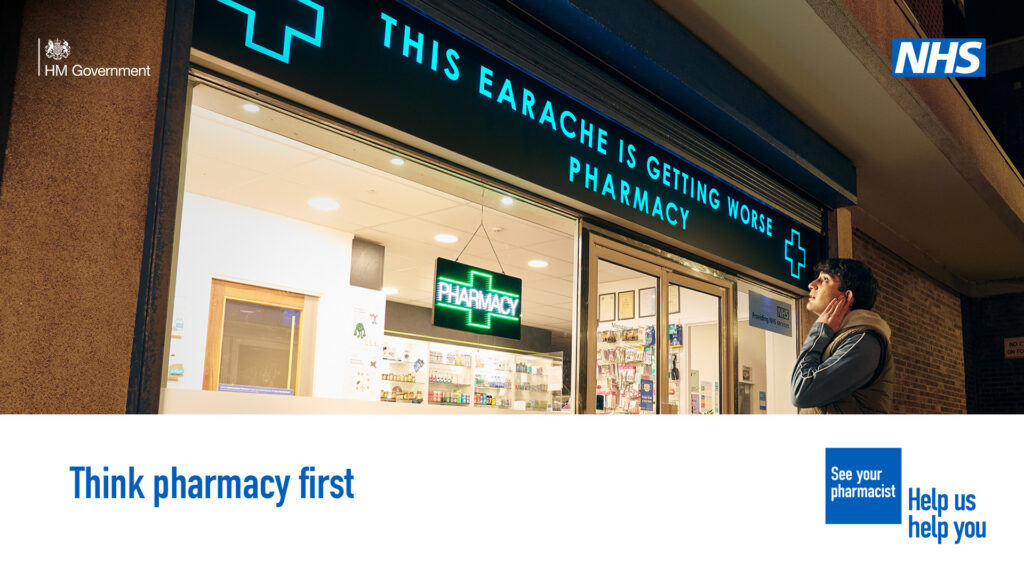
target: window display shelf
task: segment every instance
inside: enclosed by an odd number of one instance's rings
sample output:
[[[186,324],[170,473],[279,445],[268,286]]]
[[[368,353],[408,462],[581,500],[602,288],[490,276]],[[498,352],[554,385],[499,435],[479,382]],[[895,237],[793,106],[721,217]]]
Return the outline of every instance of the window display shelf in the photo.
[[[542,412],[560,410],[561,403],[555,401],[556,396],[560,397],[562,389],[562,360],[560,355],[536,354],[532,355],[417,340],[386,335],[385,351],[400,358],[386,358],[401,376],[427,380],[413,382],[398,380],[394,382],[409,387],[427,386],[426,402],[433,405],[472,406],[505,410]]]
[[[396,391],[381,390],[380,401],[384,402],[399,403],[422,404],[424,400],[424,396],[422,391],[407,391],[400,388]]]
[[[530,383],[546,383],[550,380],[552,375],[547,373],[518,373],[513,380],[514,382],[523,384]],[[557,374],[557,378],[561,379],[561,373]]]
[[[382,382],[401,384],[426,384],[426,382],[416,379],[416,375],[404,374],[393,374],[388,373],[379,375]]]

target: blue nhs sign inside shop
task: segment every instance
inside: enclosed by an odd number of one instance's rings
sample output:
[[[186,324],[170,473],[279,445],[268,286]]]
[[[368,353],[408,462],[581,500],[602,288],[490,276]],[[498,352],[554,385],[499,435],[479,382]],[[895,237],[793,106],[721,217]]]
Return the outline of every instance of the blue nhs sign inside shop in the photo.
[[[945,39],[937,40],[915,39],[892,39],[892,51],[893,77],[984,77],[986,73],[986,41],[982,38],[976,39]]]

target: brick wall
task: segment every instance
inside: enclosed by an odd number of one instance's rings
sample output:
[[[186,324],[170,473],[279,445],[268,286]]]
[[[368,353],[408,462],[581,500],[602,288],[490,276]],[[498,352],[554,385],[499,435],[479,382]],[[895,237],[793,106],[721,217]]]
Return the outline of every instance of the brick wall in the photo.
[[[963,0],[904,0],[906,4],[928,38],[988,37],[990,45],[993,41],[989,34],[965,34],[966,28],[966,21],[963,8]],[[985,2],[979,3],[982,7],[978,9],[979,1],[967,1],[967,5],[972,5],[976,11],[985,10]],[[1012,4],[1008,3],[994,3],[999,7],[994,9],[1003,14],[1007,8],[1001,4]]]
[[[927,37],[932,38],[943,38],[944,10],[945,0],[905,0],[907,5],[917,20]]]
[[[879,295],[874,309],[891,325],[893,333],[891,342],[897,381],[894,397],[894,411],[898,413],[966,413],[966,400],[962,306],[960,295],[944,287],[859,230],[854,231],[853,256],[870,266],[879,283]]]
[[[1024,294],[1014,294],[980,299],[964,299],[967,364],[967,411],[974,413],[1024,413],[1024,359],[1014,359],[1008,360],[1004,358],[1004,338],[1024,337]]]

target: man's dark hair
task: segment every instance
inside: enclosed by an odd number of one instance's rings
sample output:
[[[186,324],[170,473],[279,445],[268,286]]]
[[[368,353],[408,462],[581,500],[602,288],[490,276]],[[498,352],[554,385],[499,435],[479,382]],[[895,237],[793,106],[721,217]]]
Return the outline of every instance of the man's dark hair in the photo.
[[[878,289],[878,284],[869,267],[861,261],[851,259],[833,258],[820,262],[815,266],[814,270],[819,273],[823,272],[838,279],[841,291],[853,291],[854,299],[851,309],[859,309],[870,310],[875,303]]]

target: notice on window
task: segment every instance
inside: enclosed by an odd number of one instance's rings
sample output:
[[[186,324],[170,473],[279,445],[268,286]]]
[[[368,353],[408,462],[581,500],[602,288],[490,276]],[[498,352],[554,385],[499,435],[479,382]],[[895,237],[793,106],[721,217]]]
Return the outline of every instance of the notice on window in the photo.
[[[769,298],[750,290],[749,295],[749,325],[786,336],[792,336],[792,307],[789,303]]]

